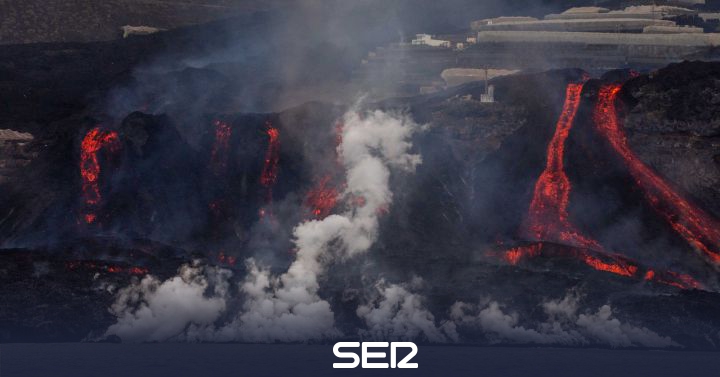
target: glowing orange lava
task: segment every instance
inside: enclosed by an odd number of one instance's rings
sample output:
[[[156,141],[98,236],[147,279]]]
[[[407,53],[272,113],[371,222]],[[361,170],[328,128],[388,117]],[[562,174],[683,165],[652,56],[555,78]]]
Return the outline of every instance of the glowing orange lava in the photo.
[[[331,176],[326,176],[321,179],[315,187],[307,195],[305,203],[311,209],[314,216],[319,219],[327,217],[336,206],[339,198],[339,193],[336,188],[330,185]]]
[[[598,242],[580,233],[570,221],[567,209],[572,186],[564,169],[564,155],[566,143],[580,104],[580,98],[584,85],[583,83],[572,83],[567,86],[565,100],[561,114],[556,125],[556,129],[547,149],[546,167],[536,182],[533,198],[524,225],[524,235],[538,241],[552,242],[582,249],[592,249],[603,255],[602,259],[586,251],[572,254],[579,260],[594,269],[624,276],[633,276],[638,268],[606,252]],[[522,258],[530,258],[538,256],[542,248],[542,243],[514,248],[505,252],[504,258],[509,264],[517,265]]]
[[[627,277],[638,277],[639,268],[637,263],[619,255],[607,252],[598,242],[580,233],[569,220],[568,207],[571,184],[564,170],[564,158],[565,144],[578,110],[583,84],[571,84],[567,86],[565,103],[553,137],[548,147],[546,167],[537,182],[527,218],[523,226],[523,232],[527,237],[540,242],[507,250],[501,256],[508,264],[517,265],[522,259],[539,257],[543,248],[543,242],[551,242],[571,247],[571,251],[555,252],[549,251],[550,255],[569,256],[596,270]],[[594,117],[598,126],[614,147],[625,159],[639,184],[649,194],[649,198],[681,234],[691,239],[693,244],[709,239],[720,240],[714,231],[720,232],[710,218],[692,207],[675,193],[632,154],[618,125],[614,102],[620,85],[602,87]],[[645,280],[672,286],[682,289],[702,289],[702,285],[690,275],[666,271],[647,270],[644,275]],[[669,208],[680,208],[672,212],[658,206],[663,200],[675,204]],[[701,229],[700,236],[688,237],[693,234],[689,229]],[[699,223],[712,225],[716,227],[700,226]],[[709,246],[699,248],[707,252]],[[683,218],[687,220],[671,221]]]
[[[644,279],[647,281],[651,281],[676,287],[682,289],[703,289],[703,285],[691,276],[687,274],[682,274],[670,271],[656,272],[653,270],[648,270],[645,275]]]
[[[126,274],[139,276],[148,274],[149,272],[148,268],[135,266],[125,268],[120,266],[107,264],[103,262],[83,261],[70,261],[65,263],[68,270],[85,270],[101,272],[105,272],[113,274],[117,274],[126,273]]]
[[[99,181],[101,169],[98,157],[98,153],[105,148],[112,152],[117,151],[120,147],[120,142],[117,132],[113,131],[105,131],[97,127],[90,130],[84,138],[81,144],[81,154],[80,171],[82,179],[82,194],[85,207],[82,212],[82,219],[89,224],[94,223],[97,219],[96,211],[102,199],[99,186]]]
[[[613,260],[607,261],[602,259],[587,252],[582,252],[579,257],[589,266],[596,270],[608,272],[618,275],[630,277],[635,275],[638,271],[638,267],[613,255],[603,255],[603,256]]]
[[[273,185],[276,183],[278,174],[278,167],[280,156],[279,130],[273,127],[271,123],[268,122],[266,132],[269,138],[264,163],[264,165],[260,181],[262,185],[271,190]]]
[[[277,181],[280,156],[279,130],[276,128],[268,121],[266,124],[266,133],[268,137],[268,145],[266,151],[263,168],[260,179],[260,183],[265,189],[265,202],[267,206],[273,202],[273,187]],[[268,212],[264,207],[259,210],[259,218],[265,218],[266,214],[272,216],[272,212]]]
[[[522,259],[527,258],[531,258],[539,255],[543,245],[540,243],[531,245],[513,248],[508,250],[504,253],[503,257],[505,261],[512,265],[517,265]]]
[[[229,144],[232,131],[231,127],[225,122],[216,119],[213,123],[215,130],[215,139],[211,153],[211,166],[215,174],[219,175],[226,170],[229,152]]]
[[[567,86],[565,102],[559,119],[556,126],[556,130],[547,150],[546,168],[538,179],[534,190],[534,194],[525,224],[525,232],[528,237],[539,240],[556,242],[578,247],[600,249],[600,245],[594,240],[580,234],[570,222],[567,210],[571,188],[570,182],[564,170],[564,160],[565,144],[572,126],[580,104],[580,97],[584,84],[580,83],[572,83]]]
[[[594,119],[597,129],[608,141],[614,150],[621,156],[637,184],[643,191],[648,201],[668,222],[676,232],[680,235],[692,246],[703,253],[714,263],[720,263],[720,223],[715,219],[700,209],[695,207],[678,193],[633,153],[618,119],[616,108],[616,100],[622,86],[618,84],[604,85],[600,90],[598,100],[594,113]]]
[[[644,279],[649,281],[654,279],[655,275],[655,272],[652,270],[648,270],[645,275]]]

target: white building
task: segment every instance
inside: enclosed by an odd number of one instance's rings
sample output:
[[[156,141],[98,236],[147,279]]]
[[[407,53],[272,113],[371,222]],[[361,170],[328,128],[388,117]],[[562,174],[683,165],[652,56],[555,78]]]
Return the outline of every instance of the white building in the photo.
[[[415,39],[412,40],[411,45],[423,45],[433,47],[440,47],[449,48],[452,46],[450,41],[434,39],[431,35],[427,34],[417,34]]]

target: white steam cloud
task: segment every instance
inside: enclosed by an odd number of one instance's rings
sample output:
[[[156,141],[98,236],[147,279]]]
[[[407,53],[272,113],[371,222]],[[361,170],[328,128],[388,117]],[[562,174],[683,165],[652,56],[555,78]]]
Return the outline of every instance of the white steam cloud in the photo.
[[[357,315],[365,321],[368,330],[360,330],[360,336],[364,338],[381,341],[420,340],[441,343],[457,339],[454,328],[436,327],[434,315],[424,308],[423,299],[420,295],[409,292],[404,286],[393,284],[389,285],[382,280],[376,284],[376,297],[369,303],[361,306],[356,310]],[[422,284],[421,279],[417,278],[410,282],[412,286],[416,287]]]
[[[594,313],[579,313],[579,300],[575,292],[570,292],[564,299],[544,302],[542,306],[548,320],[541,323],[534,328],[527,328],[519,325],[519,318],[517,314],[504,312],[498,302],[491,301],[484,305],[471,305],[459,302],[454,304],[451,310],[451,318],[459,328],[480,328],[491,343],[523,343],[572,345],[601,344],[613,347],[635,347],[639,346],[661,348],[680,346],[668,337],[661,336],[647,328],[634,326],[614,318],[611,306],[605,304]]]
[[[297,256],[287,272],[277,279],[273,279],[266,270],[253,268],[242,290],[248,297],[240,322],[244,339],[255,341],[301,341],[334,337],[340,334],[334,327],[334,316],[329,303],[318,296],[319,285],[318,276],[325,272],[327,261],[337,258],[350,257],[367,251],[377,238],[379,212],[393,200],[389,185],[390,167],[412,172],[421,161],[420,156],[408,153],[412,145],[408,140],[418,127],[408,117],[391,115],[380,111],[375,111],[362,116],[356,112],[349,112],[344,118],[342,141],[338,151],[345,169],[347,186],[344,197],[362,197],[364,205],[349,208],[345,213],[302,223],[294,231]]]
[[[367,252],[378,237],[379,218],[393,200],[390,184],[391,169],[412,172],[421,162],[420,156],[411,154],[410,138],[419,127],[406,116],[376,111],[363,114],[351,112],[345,115],[342,142],[338,148],[347,184],[343,197],[348,204],[343,213],[301,223],[293,230],[293,240],[297,253],[293,262],[284,274],[274,275],[251,259],[246,261],[247,275],[241,284],[233,284],[231,271],[194,264],[181,267],[177,276],[165,281],[149,276],[119,291],[111,311],[118,321],[107,330],[106,335],[116,334],[126,341],[201,341],[300,342],[335,338],[342,335],[335,325],[335,316],[329,302],[319,296],[321,278],[331,263]],[[426,307],[424,298],[415,292],[422,287],[422,280],[417,278],[406,284],[389,284],[381,279],[355,312],[367,327],[357,333],[362,339],[381,340],[418,340],[438,343],[462,341],[460,333],[481,333],[488,343],[552,344],[571,345],[603,344],[615,347],[676,347],[677,343],[646,328],[634,326],[615,318],[611,306],[605,305],[593,311],[580,311],[578,294],[571,292],[561,299],[544,302],[541,306],[546,318],[544,322],[523,325],[519,315],[506,310],[500,303],[489,300],[477,305],[458,302],[449,309],[449,316],[440,321]]]
[[[225,310],[231,272],[223,269],[184,264],[180,269],[178,275],[163,282],[152,276],[146,276],[140,281],[120,290],[110,312],[117,316],[117,322],[107,330],[107,335],[114,334],[127,341],[155,341],[182,340],[184,330],[189,326],[200,328],[211,327]]]
[[[380,215],[393,199],[389,181],[391,168],[411,172],[421,163],[420,155],[410,154],[412,134],[420,128],[406,116],[376,111],[362,114],[352,111],[345,115],[342,139],[338,152],[345,170],[347,189],[342,195],[346,198],[362,198],[361,205],[351,206],[342,214],[332,215],[324,219],[303,222],[294,229],[294,239],[297,255],[287,272],[278,277],[272,276],[268,270],[260,267],[252,260],[247,261],[249,271],[246,281],[238,288],[245,299],[241,313],[224,326],[213,326],[226,310],[228,289],[223,285],[216,285],[214,293],[207,297],[209,275],[202,268],[184,267],[180,275],[165,282],[150,277],[122,291],[112,309],[119,321],[107,331],[129,340],[238,340],[256,342],[284,341],[288,342],[330,338],[340,335],[334,324],[334,315],[328,302],[319,297],[319,276],[324,273],[329,262],[339,258],[347,258],[366,252],[377,239]]]

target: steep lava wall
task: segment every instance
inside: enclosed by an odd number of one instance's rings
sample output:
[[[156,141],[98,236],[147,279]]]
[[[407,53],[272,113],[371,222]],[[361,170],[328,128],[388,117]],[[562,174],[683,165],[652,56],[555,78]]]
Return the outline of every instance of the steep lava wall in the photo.
[[[688,334],[698,348],[708,345],[698,339],[712,321],[714,293],[677,290],[677,285],[645,278],[650,268],[661,278],[666,270],[689,273],[713,289],[713,272],[646,199],[627,166],[597,129],[594,116],[602,86],[617,79],[590,80],[579,92],[567,88],[585,79],[581,71],[564,71],[505,78],[496,82],[499,103],[487,105],[476,101],[483,85],[471,84],[446,93],[372,105],[386,110],[403,108],[428,128],[413,141],[425,160],[414,176],[393,177],[396,195],[392,209],[381,220],[381,238],[368,257],[334,266],[323,282],[322,295],[338,306],[338,321],[353,324],[353,311],[368,276],[379,276],[406,281],[420,275],[432,289],[427,293],[430,309],[441,313],[456,300],[475,301],[481,296],[506,297],[516,310],[531,315],[538,302],[548,297],[562,297],[568,288],[582,286],[591,305],[619,304],[628,316],[645,319],[667,331],[664,321],[682,303],[691,303],[687,324],[672,331]],[[94,265],[80,264],[84,271],[136,271],[133,267],[162,271],[192,254],[243,271],[235,262],[265,249],[268,262],[280,268],[290,260],[289,230],[301,219],[317,216],[307,193],[343,187],[331,176],[335,168],[338,120],[345,109],[315,102],[276,114],[208,114],[193,148],[169,117],[135,112],[116,123],[88,117],[63,119],[41,141],[49,146],[33,161],[28,175],[6,187],[14,194],[0,204],[9,215],[0,226],[4,241],[31,248],[21,251],[70,261],[95,259]],[[567,219],[577,233],[602,245],[569,243],[562,239],[523,232],[541,177],[564,172],[572,189],[567,192]],[[82,191],[82,142],[97,126],[116,132],[120,147],[97,154],[100,176],[96,183],[102,199],[94,208],[97,220],[87,224],[81,210],[88,203]],[[541,241],[543,253],[525,263],[509,263],[495,253]],[[107,266],[93,238],[126,245],[127,254],[110,258],[120,266]],[[33,262],[3,275],[17,286],[34,281]],[[612,268],[598,268],[622,259],[605,259],[609,253],[622,253],[635,268],[629,275]],[[160,245],[137,245],[140,239],[158,240],[187,251],[168,256],[154,254]],[[627,297],[637,289],[642,295],[671,294],[671,298],[637,304]],[[638,111],[626,95],[620,95],[619,113]],[[74,295],[64,279],[57,280],[53,289]],[[137,259],[138,250],[146,250],[160,265]],[[553,141],[565,149],[547,164]],[[678,190],[694,202],[697,192]],[[26,302],[43,300],[26,291]],[[542,224],[550,211],[529,222]],[[306,213],[286,210],[306,205]],[[44,192],[39,199],[22,192]],[[67,269],[57,268],[53,274],[69,274]],[[258,233],[268,232],[259,244]],[[19,298],[15,309],[24,310]]]

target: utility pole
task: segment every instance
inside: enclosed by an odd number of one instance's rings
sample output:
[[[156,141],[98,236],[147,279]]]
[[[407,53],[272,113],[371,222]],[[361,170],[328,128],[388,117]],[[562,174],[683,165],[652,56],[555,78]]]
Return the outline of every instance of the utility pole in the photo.
[[[486,65],[484,70],[485,72],[485,91],[486,95],[488,93],[489,77],[488,67]]]

